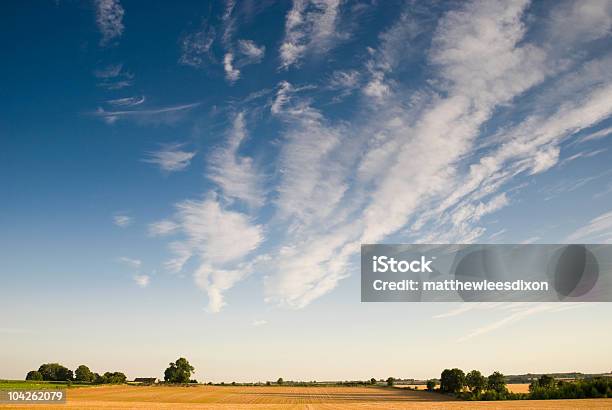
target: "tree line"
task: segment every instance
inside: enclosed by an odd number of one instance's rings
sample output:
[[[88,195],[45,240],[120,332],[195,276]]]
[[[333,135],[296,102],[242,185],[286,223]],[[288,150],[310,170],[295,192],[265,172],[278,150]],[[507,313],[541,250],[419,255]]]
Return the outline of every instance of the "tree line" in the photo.
[[[529,393],[513,393],[508,390],[505,376],[497,371],[486,377],[479,370],[473,370],[465,374],[460,368],[444,369],[440,378],[440,387],[436,390],[437,381],[433,379],[427,382],[427,389],[431,391],[438,391],[442,393],[451,394],[458,398],[469,400],[511,400],[530,399],[534,400],[543,399],[607,398],[612,398],[612,378],[596,377],[572,381],[558,381],[548,375],[543,375],[531,382],[529,388]]]
[[[38,370],[29,371],[26,376],[26,380],[37,381],[74,382],[97,384],[116,384],[125,383],[127,379],[126,375],[121,372],[106,372],[102,375],[92,372],[87,365],[79,365],[74,372],[66,367],[58,363],[45,363],[40,366]]]
[[[25,379],[32,381],[74,382],[94,384],[118,384],[125,383],[127,379],[126,375],[122,372],[106,372],[101,375],[90,370],[88,366],[84,365],[78,366],[74,372],[66,367],[58,363],[45,363],[40,366],[38,370],[32,370],[28,372]],[[164,380],[169,383],[197,383],[197,380],[191,379],[191,375],[196,369],[184,358],[179,358],[175,362],[171,362],[164,373]]]

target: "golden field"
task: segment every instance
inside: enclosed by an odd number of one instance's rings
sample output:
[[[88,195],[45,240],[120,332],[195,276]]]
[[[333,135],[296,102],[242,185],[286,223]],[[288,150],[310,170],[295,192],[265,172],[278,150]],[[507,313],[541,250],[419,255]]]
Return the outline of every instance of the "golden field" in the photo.
[[[366,387],[303,387],[255,386],[251,387],[235,386],[194,386],[186,387],[164,386],[122,386],[110,386],[88,387],[67,390],[68,402],[64,405],[53,404],[45,405],[38,404],[30,407],[37,409],[57,409],[62,408],[85,409],[201,409],[221,410],[226,409],[289,409],[293,410],[336,409],[461,409],[476,408],[501,409],[612,409],[612,399],[482,402],[453,401],[440,394],[405,389]],[[25,405],[0,405],[0,408],[25,409]]]

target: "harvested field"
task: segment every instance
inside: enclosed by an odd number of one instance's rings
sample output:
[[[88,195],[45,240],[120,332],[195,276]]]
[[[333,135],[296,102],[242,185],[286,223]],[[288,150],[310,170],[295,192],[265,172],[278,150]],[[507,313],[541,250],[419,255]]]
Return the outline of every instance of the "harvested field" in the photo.
[[[529,393],[529,384],[525,383],[526,384],[508,384],[507,386],[508,390],[514,393]]]
[[[367,387],[285,387],[267,386],[255,387],[229,386],[225,387],[215,386],[172,387],[166,386],[128,386],[122,385],[72,389],[68,390],[68,401],[66,405],[36,405],[35,409],[56,409],[60,408],[91,409],[207,409],[215,410],[228,409],[290,409],[294,410],[319,409],[460,409],[477,408],[500,409],[574,409],[579,408],[599,409],[612,408],[612,399],[528,401],[482,402],[452,401],[440,394],[402,389]],[[24,409],[24,405],[0,406],[0,408]]]

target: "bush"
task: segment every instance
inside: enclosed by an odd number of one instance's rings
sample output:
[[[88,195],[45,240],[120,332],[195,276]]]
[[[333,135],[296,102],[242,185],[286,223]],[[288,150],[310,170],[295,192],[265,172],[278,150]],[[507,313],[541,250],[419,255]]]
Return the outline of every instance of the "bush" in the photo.
[[[426,385],[427,389],[427,390],[432,391],[434,390],[437,384],[437,382],[436,381],[432,379],[433,380],[428,380]]]
[[[29,372],[28,372],[26,376],[25,380],[40,381],[44,380],[42,374],[38,371],[33,370]]]

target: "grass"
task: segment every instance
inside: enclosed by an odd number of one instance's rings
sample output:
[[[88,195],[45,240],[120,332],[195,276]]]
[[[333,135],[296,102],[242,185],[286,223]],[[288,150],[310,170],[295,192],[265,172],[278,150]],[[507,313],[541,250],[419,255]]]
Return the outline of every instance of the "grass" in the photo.
[[[29,389],[33,390],[56,389],[60,389],[78,387],[84,387],[89,385],[77,384],[73,383],[69,384],[66,382],[35,381],[27,380],[0,380],[0,390],[25,390]]]

